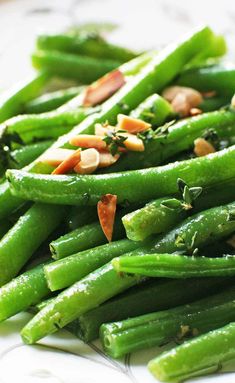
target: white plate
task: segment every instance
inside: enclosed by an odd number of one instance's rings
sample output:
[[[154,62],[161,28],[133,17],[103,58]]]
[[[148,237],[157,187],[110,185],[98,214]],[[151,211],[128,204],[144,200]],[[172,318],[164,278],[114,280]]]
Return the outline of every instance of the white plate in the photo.
[[[199,24],[208,23],[216,28],[217,32],[225,34],[231,42],[231,47],[234,53],[235,23],[234,25],[235,5],[234,0],[225,0],[218,2],[211,0],[198,0],[194,2],[187,0],[82,0],[78,1],[74,0],[19,0],[15,1],[0,1],[0,67],[1,71],[0,82],[0,90],[27,76],[32,70],[29,59],[30,53],[33,49],[36,34],[41,31],[57,31],[77,22],[98,21],[109,21],[119,24],[120,28],[115,31],[111,37],[112,41],[142,49],[158,47],[193,27]],[[103,354],[98,343],[86,345],[67,332],[63,331],[47,338],[38,345],[32,347],[23,345],[19,335],[20,330],[31,316],[27,314],[20,314],[0,325],[0,383],[7,383],[69,383],[152,383],[156,381],[147,370],[146,363],[160,352],[157,348],[136,353],[127,357],[122,361],[114,361]],[[193,380],[202,383],[235,383],[235,374],[224,374]]]

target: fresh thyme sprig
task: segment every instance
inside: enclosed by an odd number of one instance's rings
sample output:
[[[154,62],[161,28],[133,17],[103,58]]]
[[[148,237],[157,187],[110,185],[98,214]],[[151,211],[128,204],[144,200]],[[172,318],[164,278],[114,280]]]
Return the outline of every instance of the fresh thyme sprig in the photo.
[[[144,141],[148,141],[153,139],[166,138],[169,132],[169,128],[174,124],[176,120],[172,120],[172,121],[166,123],[162,126],[154,130],[153,129],[149,129],[144,132],[140,133],[137,134],[138,137]]]
[[[178,209],[189,210],[193,208],[193,204],[195,200],[199,197],[202,192],[202,188],[200,187],[192,187],[190,188],[186,183],[186,182],[179,178],[178,178],[177,182],[179,191],[181,195],[182,199],[172,198],[164,200],[161,204],[163,206],[173,210]]]
[[[121,148],[125,148],[124,142],[126,141],[127,137],[126,137],[120,134],[126,132],[122,130],[120,130],[108,129],[108,130],[105,137],[104,136],[103,140],[109,148],[110,153],[114,156],[120,152],[119,150],[120,146]]]

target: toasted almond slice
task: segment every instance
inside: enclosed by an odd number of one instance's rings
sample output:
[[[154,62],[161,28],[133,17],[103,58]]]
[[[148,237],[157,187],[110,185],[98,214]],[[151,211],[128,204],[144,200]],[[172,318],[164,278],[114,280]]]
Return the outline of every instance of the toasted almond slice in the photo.
[[[194,152],[198,157],[205,156],[216,151],[213,145],[211,144],[203,138],[199,138],[194,141]]]
[[[117,196],[115,195],[109,194],[105,194],[98,203],[97,206],[98,215],[101,227],[108,241],[111,242],[113,233],[113,229],[114,225],[116,210],[117,200]]]
[[[170,102],[172,103],[175,98],[179,93],[184,95],[189,103],[191,107],[197,107],[203,100],[201,93],[194,89],[189,87],[173,86],[172,86],[165,89],[162,94],[164,98],[165,98]]]
[[[190,111],[190,115],[192,116],[196,116],[202,114],[202,110],[198,108],[191,108]]]
[[[100,150],[104,149],[108,146],[106,144],[103,140],[102,136],[95,135],[81,134],[70,139],[69,143],[74,146],[77,146],[83,148],[94,148]]]
[[[80,163],[81,155],[81,150],[79,149],[75,151],[64,160],[52,173],[53,174],[65,174],[69,172],[76,166],[79,161]]]
[[[103,151],[99,153],[99,167],[102,168],[108,167],[115,163],[119,158],[121,156],[117,154],[114,157],[110,152],[106,151]]]
[[[133,118],[132,117],[121,114],[118,114],[117,118],[118,122],[117,126],[118,130],[125,130],[130,133],[135,134],[145,131],[151,128],[151,124],[145,122],[139,119]]]
[[[186,95],[182,93],[178,93],[173,100],[171,104],[173,108],[173,110],[181,116],[184,117],[188,116],[190,113],[191,106],[187,100]]]
[[[53,148],[48,150],[44,153],[38,158],[37,162],[41,162],[46,163],[52,166],[56,166],[60,165],[63,161],[75,152],[76,151],[71,149],[57,148]]]
[[[120,70],[117,69],[109,73],[101,78],[94,84],[87,87],[84,97],[83,101],[83,105],[86,106],[94,106],[101,103],[107,99],[123,86],[125,83],[125,78],[123,74]]]
[[[117,131],[117,128],[113,126],[109,125],[105,126],[99,123],[95,124],[95,135],[103,137],[107,135],[108,131],[113,131],[113,132]]]
[[[126,133],[121,133],[122,136],[127,137],[127,138],[123,143],[126,148],[131,151],[140,151],[140,152],[145,150],[144,144],[142,140],[135,135],[134,134]]]
[[[90,174],[94,172],[97,168],[99,164],[100,157],[99,153],[96,149],[92,148],[88,149],[87,149],[81,152],[81,161],[74,167],[74,171],[77,173],[82,174]]]

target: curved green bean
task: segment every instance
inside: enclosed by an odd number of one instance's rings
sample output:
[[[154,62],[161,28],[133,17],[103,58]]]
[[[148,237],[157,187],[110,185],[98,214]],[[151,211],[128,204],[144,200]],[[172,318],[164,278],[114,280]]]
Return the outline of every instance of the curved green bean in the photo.
[[[212,154],[207,156],[178,162],[155,168],[100,175],[57,175],[45,175],[31,174],[24,171],[16,170],[8,170],[6,175],[10,185],[12,193],[16,196],[29,200],[51,203],[78,205],[95,205],[104,194],[109,193],[117,195],[119,204],[126,200],[131,203],[148,201],[152,199],[166,195],[177,193],[177,181],[178,177],[182,178],[189,186],[207,186],[223,182],[235,177],[235,145],[229,148]],[[152,185],[158,185],[155,189]]]
[[[119,171],[157,166],[158,165],[165,162],[175,155],[183,152],[186,150],[193,149],[195,139],[201,137],[206,136],[211,130],[217,135],[218,139],[223,139],[229,137],[234,136],[235,132],[235,114],[232,110],[230,111],[221,110],[208,113],[206,113],[193,117],[183,119],[169,126],[163,126],[155,136],[155,137],[144,139],[145,150],[142,152],[128,152],[123,154],[117,162],[105,171],[110,173]]]

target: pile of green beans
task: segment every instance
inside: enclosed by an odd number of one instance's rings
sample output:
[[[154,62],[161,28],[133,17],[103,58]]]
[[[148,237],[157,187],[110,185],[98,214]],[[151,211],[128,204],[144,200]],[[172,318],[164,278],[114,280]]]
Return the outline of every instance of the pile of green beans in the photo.
[[[25,344],[32,344],[64,327],[84,341],[89,342],[99,337],[105,353],[114,358],[149,347],[162,345],[172,341],[183,341],[183,344],[166,352],[149,362],[148,368],[160,381],[173,382],[216,371],[225,361],[235,359],[234,335],[235,267],[234,248],[235,222],[235,113],[233,96],[235,80],[233,67],[218,63],[218,58],[226,53],[226,44],[223,37],[215,35],[209,27],[201,27],[159,52],[153,51],[138,55],[129,49],[111,44],[98,35],[83,33],[64,33],[38,36],[32,62],[38,72],[33,78],[0,100],[0,239],[0,322],[26,310],[35,314],[20,332]],[[70,144],[72,138],[80,134],[94,135],[96,123],[117,126],[120,113],[141,121],[138,126],[149,128],[136,134],[143,143],[143,151],[123,150],[115,163],[109,167],[96,170],[93,174],[76,174],[73,169],[66,174],[51,174],[55,167],[43,162],[43,154],[52,153],[54,149],[78,149]],[[174,111],[174,104],[162,97],[164,88],[177,85],[195,88],[202,92],[202,101],[198,107],[189,109],[186,119]],[[98,106],[83,106],[84,95],[100,86],[98,79],[116,68],[125,77],[125,84]],[[102,221],[100,208],[106,194],[116,195],[117,199],[115,210],[112,241],[108,242],[98,218]],[[66,87],[49,88],[57,76],[66,82]],[[217,64],[207,65],[207,58],[216,58]],[[197,149],[200,144],[205,152],[201,157]],[[114,148],[116,143],[119,132],[114,132]]]

